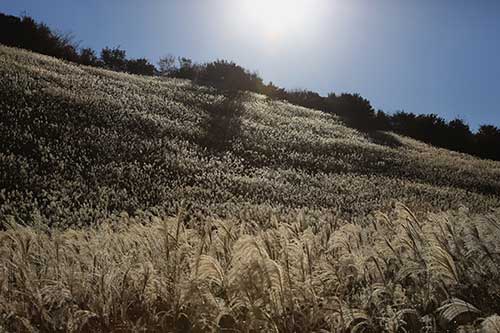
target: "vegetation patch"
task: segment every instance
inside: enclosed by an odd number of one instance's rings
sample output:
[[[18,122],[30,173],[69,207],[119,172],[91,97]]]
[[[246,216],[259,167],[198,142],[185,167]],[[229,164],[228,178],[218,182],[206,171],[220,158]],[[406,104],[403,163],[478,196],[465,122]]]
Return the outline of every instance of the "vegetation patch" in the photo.
[[[434,148],[416,141],[392,134],[402,145],[395,147],[376,143],[364,134],[345,126],[339,117],[273,100],[251,93],[240,95],[194,85],[190,81],[141,77],[82,66],[75,66],[52,58],[14,49],[0,47],[0,173],[0,219],[2,223],[12,218],[19,224],[43,223],[62,228],[99,223],[102,219],[125,212],[132,215],[151,210],[175,215],[179,201],[186,200],[204,214],[227,217],[239,217],[244,206],[259,220],[268,218],[270,212],[281,214],[305,207],[320,212],[329,212],[347,219],[363,219],[374,210],[387,209],[396,200],[407,204],[418,214],[433,210],[457,209],[465,202],[472,211],[482,212],[500,205],[500,169],[497,162],[479,160],[468,156]]]
[[[250,219],[229,220],[207,219],[192,224],[188,211],[180,210],[176,218],[147,215],[132,217],[121,214],[94,228],[72,229],[61,232],[37,226],[27,227],[12,224],[0,236],[0,327],[8,331],[77,332],[215,332],[226,331],[249,332],[347,332],[447,332],[453,330],[470,331],[480,327],[485,332],[494,332],[499,323],[500,261],[498,239],[500,235],[500,210],[479,216],[464,209],[417,218],[406,206],[399,205],[388,214],[377,213],[364,225],[342,221],[329,215],[312,215],[303,210],[286,219],[273,216],[262,224]]]
[[[49,57],[0,46],[0,331],[17,332],[204,332],[209,331],[348,332],[426,332],[481,329],[491,333],[499,325],[500,299],[500,245],[500,163],[439,149],[392,132],[375,139],[345,125],[337,116],[247,93],[236,96],[226,90],[198,86],[186,80],[143,77],[66,63]]]

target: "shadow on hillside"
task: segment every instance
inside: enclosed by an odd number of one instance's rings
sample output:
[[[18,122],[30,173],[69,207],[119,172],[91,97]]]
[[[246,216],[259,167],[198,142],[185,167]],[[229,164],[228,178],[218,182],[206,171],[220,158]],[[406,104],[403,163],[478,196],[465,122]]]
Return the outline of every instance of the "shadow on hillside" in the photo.
[[[199,144],[215,152],[222,152],[228,150],[240,135],[241,131],[241,115],[243,111],[242,96],[237,93],[227,93],[222,101],[211,104],[205,107],[209,118],[204,125],[203,134],[199,139]]]
[[[382,131],[369,131],[365,132],[365,134],[369,139],[370,141],[374,143],[392,148],[397,148],[402,146],[402,144],[400,140],[390,133],[389,133]]]

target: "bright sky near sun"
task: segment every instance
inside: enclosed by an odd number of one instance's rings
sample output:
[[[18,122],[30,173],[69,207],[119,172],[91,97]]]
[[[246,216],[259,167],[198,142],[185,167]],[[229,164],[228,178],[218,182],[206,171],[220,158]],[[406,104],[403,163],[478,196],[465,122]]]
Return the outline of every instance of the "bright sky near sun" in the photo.
[[[234,1],[229,5],[234,8],[228,12],[236,13],[232,16],[234,20],[233,25],[243,32],[255,32],[254,38],[263,38],[264,42],[277,43],[281,40],[291,38],[298,33],[305,32],[307,33],[315,19],[315,7],[320,3],[319,1],[295,0],[241,0],[240,2]]]
[[[16,15],[26,13],[60,31],[73,33],[83,46],[89,46],[98,50],[105,46],[122,46],[130,57],[146,57],[155,63],[160,56],[169,53],[190,58],[198,62],[209,61],[221,58],[234,61],[249,69],[258,71],[264,79],[287,88],[306,88],[325,94],[332,92],[357,92],[371,101],[373,106],[391,112],[401,109],[416,113],[436,113],[448,119],[461,116],[475,128],[482,123],[500,124],[500,0],[413,0],[188,0],[0,0],[0,12]]]

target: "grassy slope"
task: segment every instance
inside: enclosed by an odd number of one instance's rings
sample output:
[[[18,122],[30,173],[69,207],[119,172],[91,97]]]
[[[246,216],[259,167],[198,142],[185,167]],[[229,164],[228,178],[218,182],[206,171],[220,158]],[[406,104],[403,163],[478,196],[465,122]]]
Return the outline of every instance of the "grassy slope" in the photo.
[[[232,132],[217,126],[217,112],[239,107],[213,91],[182,81],[145,78],[72,65],[23,51],[0,47],[0,222],[5,230],[0,232],[0,331],[84,332],[189,331],[295,332],[324,331],[446,331],[468,323],[491,333],[500,323],[500,281],[500,211],[484,212],[499,205],[500,164],[434,148],[409,139],[387,134],[388,145],[378,144],[342,124],[335,117],[250,94],[241,99],[242,113],[230,122]],[[395,200],[403,202],[420,214],[416,215],[400,204],[388,214],[368,215],[375,209],[386,209]],[[208,148],[207,141],[221,143],[214,131],[232,135],[215,150]],[[455,209],[435,216],[424,211]],[[178,208],[181,201],[193,205],[188,211]],[[67,227],[63,230],[48,228],[45,224]],[[97,221],[96,228],[79,227]],[[23,228],[12,222],[31,224]]]
[[[47,57],[9,48],[0,47],[0,189],[0,220],[10,216],[28,223],[37,218],[55,225],[86,224],[123,211],[133,214],[146,210],[169,214],[174,214],[181,199],[208,213],[224,216],[240,215],[245,209],[254,214],[259,211],[287,211],[291,208],[306,207],[312,210],[327,210],[346,218],[360,218],[375,209],[386,208],[395,199],[418,211],[455,208],[463,204],[474,210],[483,210],[500,204],[500,163],[480,160],[425,145],[412,140],[391,135],[393,148],[372,142],[358,132],[346,127],[333,116],[252,95],[244,97],[244,111],[241,116],[241,130],[224,151],[213,152],[203,146],[211,109],[217,109],[222,97],[209,89],[193,86],[190,82],[133,76],[87,67],[78,67]]]

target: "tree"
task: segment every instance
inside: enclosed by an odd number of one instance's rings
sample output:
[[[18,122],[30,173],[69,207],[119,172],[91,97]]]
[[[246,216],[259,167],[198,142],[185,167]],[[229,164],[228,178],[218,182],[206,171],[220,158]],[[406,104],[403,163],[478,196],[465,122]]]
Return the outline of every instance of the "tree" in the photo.
[[[448,123],[448,128],[446,136],[448,137],[448,141],[447,148],[457,151],[468,153],[472,153],[473,149],[472,145],[473,141],[473,135],[468,125],[461,119],[456,118]]]
[[[73,38],[71,34],[63,34],[54,32],[46,25],[42,23],[37,23],[33,18],[26,16],[20,18],[0,13],[0,43],[5,45],[18,47],[31,50],[40,53],[71,61],[78,61],[77,45],[73,42]]]
[[[144,75],[152,76],[155,74],[156,70],[155,66],[150,63],[147,59],[143,58],[138,58],[140,59],[135,59],[127,60],[126,63],[126,71],[133,74]]]
[[[476,150],[482,158],[486,158],[500,160],[500,130],[498,127],[491,125],[481,125],[478,131],[475,136],[477,146]]]
[[[321,110],[324,110],[324,98],[319,95],[318,93],[311,91],[303,89],[297,89],[291,90],[285,92],[286,100],[291,103],[305,107]]]
[[[447,141],[446,134],[446,129],[447,125],[444,119],[435,114],[425,114],[416,116],[416,131],[418,139],[424,142],[433,144],[438,146],[442,146],[446,145]]]
[[[197,80],[200,83],[210,85],[220,89],[231,91],[251,91],[258,92],[263,86],[262,79],[255,73],[250,72],[233,62],[222,60],[217,60],[217,61],[205,64],[199,68]]]
[[[328,95],[325,105],[326,112],[337,114],[344,118],[348,125],[361,130],[374,130],[377,122],[375,112],[369,101],[358,94],[343,93],[340,95],[336,95],[332,93]]]
[[[126,71],[127,67],[126,68],[127,63],[126,58],[126,51],[116,47],[112,49],[108,47],[102,49],[100,58],[106,68],[116,71]]]
[[[391,128],[391,119],[390,115],[389,115],[382,110],[378,110],[376,114],[376,128],[380,130],[390,130]]]
[[[63,33],[57,32],[50,32],[55,41],[55,45],[54,56],[60,58],[73,62],[79,62],[79,55],[77,51],[79,47],[78,43],[75,40],[74,35],[70,32]],[[47,27],[46,27],[49,32],[51,30]]]
[[[176,64],[176,59],[173,55],[169,54],[160,58],[158,62],[158,68],[160,75],[165,76],[170,76],[174,74],[178,69],[178,68]]]
[[[196,78],[198,66],[194,64],[192,60],[188,58],[183,57],[179,57],[178,59],[179,67],[172,75],[174,77],[193,80]]]
[[[82,48],[80,51],[79,59],[79,63],[90,66],[98,66],[99,64],[99,60],[97,56],[96,55],[94,50],[90,48]]]
[[[285,99],[286,95],[286,93],[285,89],[279,87],[273,84],[273,82],[269,82],[268,84],[263,86],[261,91],[259,92],[273,99]]]
[[[409,136],[415,138],[418,134],[416,127],[416,114],[406,112],[402,110],[393,114],[390,120],[391,125],[391,129],[398,133]]]

